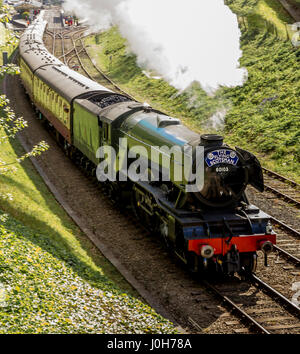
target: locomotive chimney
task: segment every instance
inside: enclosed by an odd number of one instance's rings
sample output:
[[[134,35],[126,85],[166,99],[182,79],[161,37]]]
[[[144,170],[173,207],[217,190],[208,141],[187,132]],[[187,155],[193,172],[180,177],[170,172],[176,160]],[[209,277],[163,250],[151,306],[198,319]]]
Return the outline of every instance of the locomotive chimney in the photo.
[[[203,134],[205,135],[201,135],[200,145],[202,145],[206,147],[208,147],[213,146],[211,147],[219,146],[223,146],[223,142],[224,138],[223,137],[219,135],[209,134]]]

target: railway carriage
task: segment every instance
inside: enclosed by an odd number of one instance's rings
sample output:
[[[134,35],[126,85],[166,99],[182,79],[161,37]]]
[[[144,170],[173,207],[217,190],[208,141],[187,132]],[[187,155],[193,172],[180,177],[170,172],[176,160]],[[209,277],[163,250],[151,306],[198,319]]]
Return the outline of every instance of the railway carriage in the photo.
[[[77,98],[85,98],[96,94],[111,95],[113,92],[91,80],[70,69],[54,56],[45,49],[42,37],[46,27],[46,23],[40,19],[33,23],[23,35],[20,42],[20,58],[21,78],[26,91],[39,111],[40,115],[46,117],[64,140],[72,145],[72,129],[71,125],[73,122],[73,101]]]
[[[272,249],[272,245],[276,243],[276,236],[272,230],[269,216],[249,203],[245,192],[246,186],[251,185],[260,191],[264,188],[261,166],[255,156],[248,152],[238,148],[234,149],[224,144],[222,137],[214,135],[199,135],[182,125],[181,121],[133,100],[125,95],[118,94],[71,70],[46,50],[42,39],[46,26],[42,13],[21,37],[20,46],[20,55],[21,77],[24,87],[42,119],[55,131],[57,138],[70,157],[82,165],[90,174],[95,176],[98,164],[104,160],[98,153],[99,147],[110,146],[116,151],[119,163],[112,160],[107,163],[113,165],[118,178],[105,183],[112,197],[123,203],[130,202],[137,216],[148,229],[162,237],[166,243],[188,266],[194,272],[209,270],[219,271],[223,274],[245,273],[255,271],[257,251],[262,250],[266,256]],[[173,175],[177,167],[184,168],[181,160],[177,159],[172,149],[175,145],[183,152],[190,150],[193,157],[190,167],[190,173],[202,168],[204,183],[199,190],[192,192],[185,192],[189,182],[184,179],[176,180]],[[134,180],[128,172],[124,177],[121,160],[128,157],[129,150],[137,146],[144,148],[145,156],[140,156],[145,168],[145,173],[158,173],[158,180]],[[203,152],[203,164],[198,166],[194,162],[195,152],[200,145]],[[161,155],[158,160],[153,160],[150,152],[156,148]],[[163,154],[169,158],[170,164],[167,169],[163,163]],[[121,139],[126,139],[127,143],[125,149],[120,144]],[[165,175],[169,176],[168,180],[163,179]]]

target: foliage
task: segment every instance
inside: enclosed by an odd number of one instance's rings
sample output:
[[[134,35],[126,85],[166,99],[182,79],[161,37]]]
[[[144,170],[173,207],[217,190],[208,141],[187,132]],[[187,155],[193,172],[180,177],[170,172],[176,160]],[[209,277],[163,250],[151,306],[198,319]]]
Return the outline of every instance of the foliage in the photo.
[[[7,199],[0,198],[0,210],[11,217],[0,216],[0,263],[0,303],[1,301],[1,287],[6,293],[5,305],[2,309],[0,304],[0,333],[92,333],[104,331],[125,331],[160,332],[167,333],[174,330],[171,325],[138,300],[138,295],[115,268],[104,257],[70,219],[55,199],[29,160],[25,159],[15,173],[0,174],[0,193],[6,193]],[[22,154],[22,148],[15,138],[2,145],[0,152],[0,159],[13,160]],[[113,325],[115,317],[118,325],[115,329]],[[127,317],[127,306],[131,315]]]
[[[222,89],[224,96],[232,102],[232,106],[226,117],[226,134],[229,141],[260,153],[262,157],[268,156],[271,166],[279,172],[291,175],[293,179],[299,180],[300,152],[300,123],[299,118],[300,104],[299,100],[300,92],[300,80],[299,66],[300,48],[294,48],[290,41],[283,40],[267,32],[265,28],[259,31],[258,16],[254,22],[253,17],[248,21],[251,25],[243,33],[241,41],[243,53],[240,65],[247,68],[249,75],[248,80],[243,87],[237,87],[233,89]],[[287,15],[276,8],[281,5],[272,4],[269,19],[280,28],[279,22],[290,21]],[[266,18],[269,12],[261,8],[255,8],[256,16],[261,15],[260,20]],[[276,13],[277,23],[274,14],[274,10]],[[241,0],[235,0],[235,4]],[[268,4],[269,0],[263,3]]]
[[[22,14],[22,18],[27,20],[28,18],[29,20],[30,13],[26,11],[25,10]]]
[[[18,44],[18,39],[17,35],[13,32],[9,31],[5,31],[5,40],[4,45],[0,45],[0,53],[3,48],[5,48],[6,49],[10,47],[14,47]],[[1,1],[0,4],[0,26],[7,23],[11,20],[12,16],[11,17],[11,12],[13,9],[11,6],[7,5],[2,5],[1,7]]]
[[[107,334],[132,333],[175,333],[175,329],[171,323],[157,314],[148,306],[136,299],[123,293],[100,272],[92,283],[83,279],[72,269],[72,265],[78,264],[78,258],[66,253],[63,260],[57,252],[57,245],[45,234],[37,233],[23,226],[14,219],[2,214],[0,228],[0,283],[2,291],[2,301],[0,300],[0,333],[4,334],[19,333],[58,333],[62,334],[83,333],[103,333]]]
[[[0,22],[4,23],[8,23],[11,19],[12,18],[11,13],[13,9],[12,7],[6,4],[3,5],[1,0],[0,5]]]
[[[225,0],[225,4],[231,7],[232,11],[238,15],[243,16],[248,15],[252,12],[254,12],[254,9],[257,4],[259,0]]]
[[[9,139],[14,138],[16,134],[27,126],[27,122],[21,117],[17,117],[9,105],[9,101],[5,95],[0,95],[0,102],[0,146],[4,143],[8,141]],[[0,174],[8,171],[13,165],[22,161],[26,158],[40,155],[40,154],[48,149],[48,146],[46,142],[43,141],[38,144],[29,152],[18,158],[14,161],[8,163],[0,160]],[[6,75],[16,75],[20,74],[19,68],[17,66],[10,64],[0,67],[0,82],[4,77]],[[10,32],[6,31],[5,46],[0,47],[0,55],[2,50],[13,46],[17,44],[17,38],[15,34]],[[2,13],[0,20],[0,22],[4,23],[8,22],[11,18],[10,12],[12,8],[4,4],[0,9],[0,13]]]

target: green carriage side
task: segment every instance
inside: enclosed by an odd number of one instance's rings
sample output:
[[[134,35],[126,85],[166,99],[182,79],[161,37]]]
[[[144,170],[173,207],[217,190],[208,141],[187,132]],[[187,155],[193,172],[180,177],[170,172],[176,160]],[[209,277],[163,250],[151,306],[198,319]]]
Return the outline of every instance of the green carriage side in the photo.
[[[96,156],[97,151],[101,145],[101,136],[102,132],[99,123],[98,115],[99,115],[100,108],[94,104],[86,100],[81,99],[77,99],[74,101],[73,116],[73,145],[87,157],[91,161],[96,165],[98,164],[98,160]]]

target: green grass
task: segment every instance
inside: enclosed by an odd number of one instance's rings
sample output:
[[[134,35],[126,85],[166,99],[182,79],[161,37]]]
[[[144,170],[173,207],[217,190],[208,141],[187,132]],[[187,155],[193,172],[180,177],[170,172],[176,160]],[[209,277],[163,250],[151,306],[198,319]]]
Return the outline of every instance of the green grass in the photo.
[[[226,134],[229,142],[238,144],[257,153],[265,165],[300,182],[300,123],[299,116],[300,106],[299,102],[300,88],[299,60],[300,50],[292,46],[291,42],[286,40],[285,24],[294,22],[277,1],[265,0],[257,3],[247,16],[248,28],[243,30],[242,43],[243,56],[241,60],[241,65],[247,68],[250,77],[244,86],[231,89],[224,89],[222,94],[234,104],[226,117]],[[273,35],[273,31],[266,33],[266,27],[262,29],[262,24],[266,20],[277,28],[277,36]],[[242,0],[235,0],[236,4]]]
[[[0,25],[0,47],[4,47],[6,43],[5,38],[6,40],[6,31],[5,27],[1,22]]]
[[[174,326],[143,302],[139,295],[103,255],[96,248],[71,220],[49,191],[29,160],[25,160],[21,165],[13,166],[15,168],[5,172],[6,167],[0,166],[0,334],[15,333],[175,333]],[[0,143],[0,162],[12,163],[25,152],[16,139]],[[5,42],[8,34],[0,23],[0,38],[2,42],[0,54],[2,60],[2,51],[6,50],[10,55],[14,49]],[[6,133],[0,128],[0,138]]]
[[[37,173],[29,160],[23,162],[21,167],[19,167],[16,173],[8,173],[0,175],[0,193],[4,195],[8,193],[13,196],[13,200],[0,199],[0,209],[14,217],[28,227],[38,232],[48,234],[57,244],[57,250],[61,249],[65,252],[69,251],[71,255],[77,258],[82,266],[90,268],[95,274],[101,269],[107,269],[111,277],[114,274],[113,267],[110,267],[109,262],[102,262],[99,270],[88,254],[93,248],[92,244],[88,242],[84,236],[67,215],[49,191],[41,178]],[[0,158],[7,162],[14,161],[19,156],[23,154],[23,150],[16,141],[12,141],[1,145]],[[122,277],[118,277],[117,282],[121,281]]]
[[[263,32],[267,31],[276,35],[277,38],[284,40],[288,38],[292,39],[293,33],[287,24],[292,24],[295,22],[288,13],[281,5],[278,1],[270,0],[255,0],[255,4],[256,5],[252,4],[252,9],[250,9],[246,12],[241,12],[242,16],[246,21],[248,27],[248,31],[254,30],[258,30]],[[233,0],[231,5],[234,10],[234,4],[239,4],[241,0]],[[238,14],[240,11],[237,10]],[[248,7],[250,6],[248,3]]]
[[[81,260],[68,250],[64,251],[48,233],[39,233],[22,225],[14,219],[2,215],[2,221],[0,227],[0,333],[4,334],[19,333],[58,333],[62,334],[85,333],[174,333],[174,328],[169,322],[158,315],[152,309],[136,299],[122,292],[101,273],[100,269],[96,270],[85,264],[85,274],[83,278]],[[87,281],[87,276],[94,281]]]
[[[231,88],[220,88],[216,93],[215,97],[210,97],[196,84],[181,94],[174,88],[164,81],[147,78],[136,64],[136,57],[130,53],[126,42],[115,27],[95,36],[86,39],[86,44],[91,55],[108,76],[126,91],[141,101],[148,102],[154,107],[183,120],[184,124],[199,132],[210,132],[214,131],[208,123],[209,118],[215,113],[223,109],[227,109],[225,128],[222,132],[225,136],[227,142],[232,145],[236,145],[252,151],[257,155],[265,166],[296,180],[300,183],[300,151],[299,100],[300,92],[299,61],[300,49],[292,46],[291,42],[287,39],[286,24],[294,22],[278,2],[271,0],[227,0],[227,4],[240,16],[240,24],[242,32],[241,45],[243,52],[243,56],[240,61],[242,67],[246,67],[249,73],[249,78],[243,87]]]
[[[4,169],[0,167],[0,333],[169,333],[175,331],[174,327],[143,302],[139,295],[112,265],[95,247],[71,220],[49,191],[29,160],[25,160],[16,170],[4,173]],[[25,152],[15,139],[0,145],[0,160],[10,164]],[[7,45],[0,48],[11,53],[12,49]],[[0,137],[5,134],[0,128]]]
[[[27,159],[17,171],[0,175],[0,195],[7,194],[14,196],[12,200],[0,197],[0,214],[6,213],[8,217],[0,218],[0,291],[0,333],[146,333],[168,333],[174,331],[173,325],[158,315],[148,306],[141,301],[138,295],[111,264],[102,256],[76,226],[56,201],[32,165]],[[23,153],[22,149],[15,140],[1,145],[0,159],[10,162]],[[1,306],[1,295],[5,289],[5,306]]]
[[[263,0],[259,1],[255,12],[257,15],[273,24],[277,29],[279,37],[285,40],[286,36],[286,23],[292,23],[294,22],[289,15],[281,5],[278,1]]]

